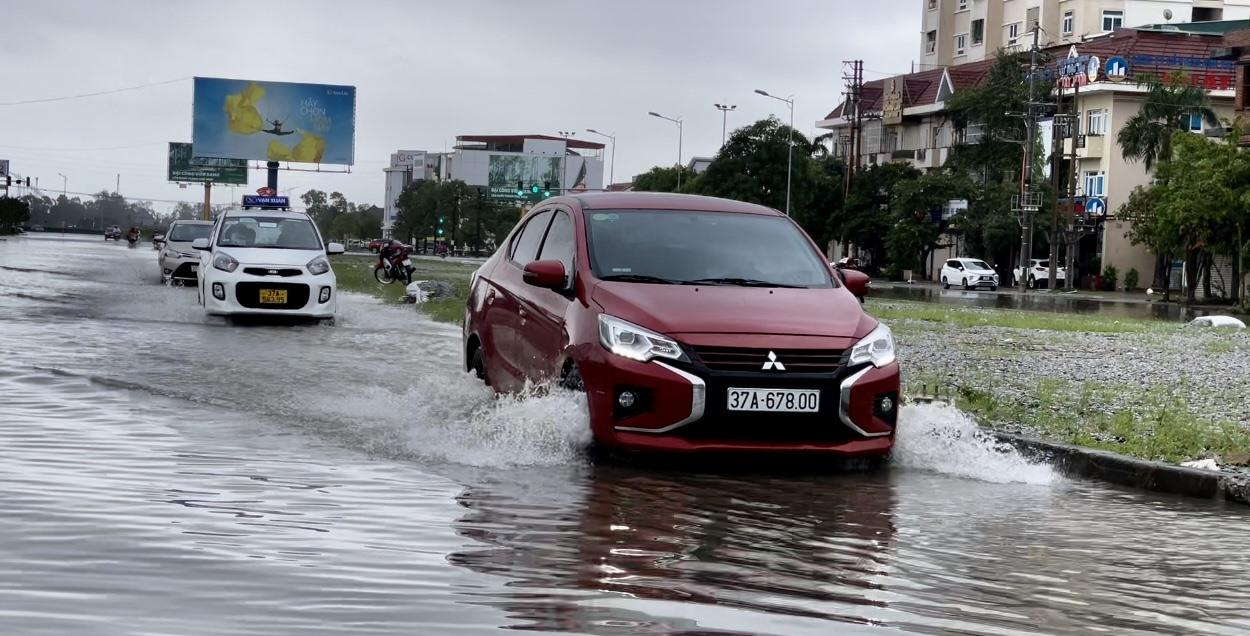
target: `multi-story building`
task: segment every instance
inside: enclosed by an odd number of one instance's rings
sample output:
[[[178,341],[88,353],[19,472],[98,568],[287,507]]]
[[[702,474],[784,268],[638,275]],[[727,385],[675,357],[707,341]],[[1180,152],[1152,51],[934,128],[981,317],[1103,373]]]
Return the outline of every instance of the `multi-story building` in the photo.
[[[1090,208],[1106,210],[1098,219],[1100,231],[1081,246],[1082,254],[1096,249],[1102,265],[1113,265],[1122,273],[1136,268],[1142,281],[1149,283],[1155,259],[1144,247],[1131,245],[1128,222],[1115,216],[1134,188],[1149,183],[1150,175],[1142,162],[1125,159],[1116,139],[1122,127],[1142,109],[1146,91],[1134,81],[1144,76],[1183,72],[1190,82],[1205,88],[1214,111],[1223,119],[1234,118],[1234,62],[1211,57],[1222,52],[1224,31],[1239,25],[1225,22],[1222,29],[1218,25],[1184,26],[1155,25],[1138,29],[1124,29],[1077,44],[1060,44],[1044,50],[1055,61],[1075,53],[1098,59],[1093,78],[1075,94],[1075,109],[1081,119],[1076,137],[1077,206],[1082,210],[1089,200],[1098,199]],[[904,162],[923,170],[941,169],[952,149],[962,143],[976,143],[982,136],[974,122],[961,131],[956,128],[945,103],[957,92],[980,84],[996,61],[992,59],[935,69],[865,83],[862,95],[859,165],[866,167],[887,162]],[[835,132],[835,153],[846,154],[852,125],[843,103],[815,125]],[[1042,155],[1050,156],[1052,122],[1042,121]],[[1224,128],[1205,130],[1201,117],[1193,116],[1190,130],[1222,135]],[[1064,139],[1064,159],[1071,157],[1073,139]],[[1074,93],[1069,89],[1064,96],[1065,109],[1073,103]],[[1071,168],[1065,163],[1064,173],[1071,174]],[[939,263],[944,254],[934,256]]]
[[[1034,24],[1039,26],[1039,43],[1043,46],[1078,43],[1110,33],[1116,29],[1154,24],[1179,25],[1183,23],[1250,19],[1250,0],[920,0],[922,15],[918,71],[961,64],[994,58],[998,49],[1025,48],[1031,44],[1031,32]]]

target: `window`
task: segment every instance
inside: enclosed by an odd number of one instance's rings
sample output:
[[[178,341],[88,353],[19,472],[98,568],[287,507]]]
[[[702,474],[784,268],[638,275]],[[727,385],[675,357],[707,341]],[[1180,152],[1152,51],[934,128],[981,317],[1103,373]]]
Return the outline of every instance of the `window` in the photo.
[[[1123,16],[1124,12],[1121,10],[1104,10],[1102,13],[1102,29],[1104,32],[1116,29],[1121,28],[1123,24]]]
[[[1064,12],[1062,20],[1062,35],[1072,35],[1074,28],[1074,16],[1073,11],[1069,10]]]
[[[926,33],[926,53],[931,54],[935,53],[936,49],[937,30],[932,30]]]
[[[968,0],[958,0],[958,10],[968,10]]]
[[[1084,196],[1105,196],[1105,173],[1100,171],[1088,171],[1084,173]]]
[[[536,259],[538,249],[552,213],[549,209],[535,214],[514,240],[512,250],[511,257],[516,264],[523,267]]]
[[[192,242],[197,239],[202,238],[206,239],[210,237],[212,230],[212,226],[207,224],[198,224],[178,223],[173,225],[173,229],[168,236],[168,241],[173,242]]]
[[[222,224],[217,244],[226,247],[242,247],[284,249],[315,250],[323,249],[321,241],[311,220],[285,217],[245,216],[247,217],[228,217]]]
[[[949,147],[950,144],[949,139],[949,128],[943,124],[934,130],[934,148],[942,148]]]
[[[938,6],[938,0],[928,0],[928,9],[931,10],[936,10]]]
[[[985,19],[977,19],[972,21],[971,25],[972,45],[977,46],[984,44],[984,35]]]
[[[1190,114],[1188,122],[1188,130],[1192,132],[1202,132],[1204,128],[1203,122],[1204,122],[1202,114]]]
[[[1194,7],[1192,10],[1192,17],[1191,22],[1219,21],[1223,19],[1223,10],[1220,8],[1210,8]]]
[[[955,55],[963,55],[966,53],[967,43],[967,34],[959,34],[955,36]]]
[[[556,212],[549,229],[541,250],[541,260],[557,260],[563,263],[566,274],[566,283],[571,280],[573,272],[575,246],[574,227],[568,215],[563,212]]]
[[[1019,37],[1020,23],[1013,23],[1007,26],[1007,35],[1008,45],[1013,45],[1017,43]]]
[[[954,269],[960,269],[961,265],[959,261],[955,260],[948,260],[945,265],[949,268]]]
[[[1086,130],[1088,135],[1092,135],[1097,136],[1106,134],[1108,116],[1106,110],[1100,109],[1095,109],[1088,112]]]

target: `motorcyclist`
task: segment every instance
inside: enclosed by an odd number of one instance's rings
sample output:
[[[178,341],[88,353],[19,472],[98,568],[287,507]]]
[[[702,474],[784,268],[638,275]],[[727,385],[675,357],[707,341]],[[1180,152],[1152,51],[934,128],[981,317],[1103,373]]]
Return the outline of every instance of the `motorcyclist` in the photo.
[[[138,227],[132,226],[128,232],[127,236],[127,240],[132,244],[136,243],[140,237],[140,231]]]
[[[379,258],[379,264],[384,268],[388,268],[392,267],[402,274],[407,284],[411,284],[411,272],[409,268],[403,266],[403,262],[408,256],[410,252],[407,246],[398,240],[393,239],[383,243],[378,252]]]

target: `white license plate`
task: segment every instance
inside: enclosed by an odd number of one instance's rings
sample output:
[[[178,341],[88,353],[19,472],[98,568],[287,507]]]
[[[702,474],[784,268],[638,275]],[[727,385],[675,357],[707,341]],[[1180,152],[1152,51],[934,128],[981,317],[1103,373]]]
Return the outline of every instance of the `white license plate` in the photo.
[[[727,410],[731,411],[788,412],[819,412],[820,390],[740,388],[728,388]]]
[[[189,268],[191,272],[197,272],[198,266],[193,264]]]
[[[411,266],[412,266],[412,263],[410,259],[405,259],[402,264],[406,267]]]

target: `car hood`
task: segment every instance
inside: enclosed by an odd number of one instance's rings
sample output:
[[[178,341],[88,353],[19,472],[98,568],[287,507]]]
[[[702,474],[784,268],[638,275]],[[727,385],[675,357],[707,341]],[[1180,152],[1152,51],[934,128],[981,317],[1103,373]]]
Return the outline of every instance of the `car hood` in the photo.
[[[590,296],[606,313],[666,334],[764,334],[850,338],[860,337],[872,329],[876,322],[864,313],[858,300],[843,288],[813,289],[767,288],[649,284],[616,282],[600,282]]]
[[[319,255],[324,256],[324,251],[268,248],[248,248],[218,247],[215,251],[230,255],[242,264],[303,266]]]

